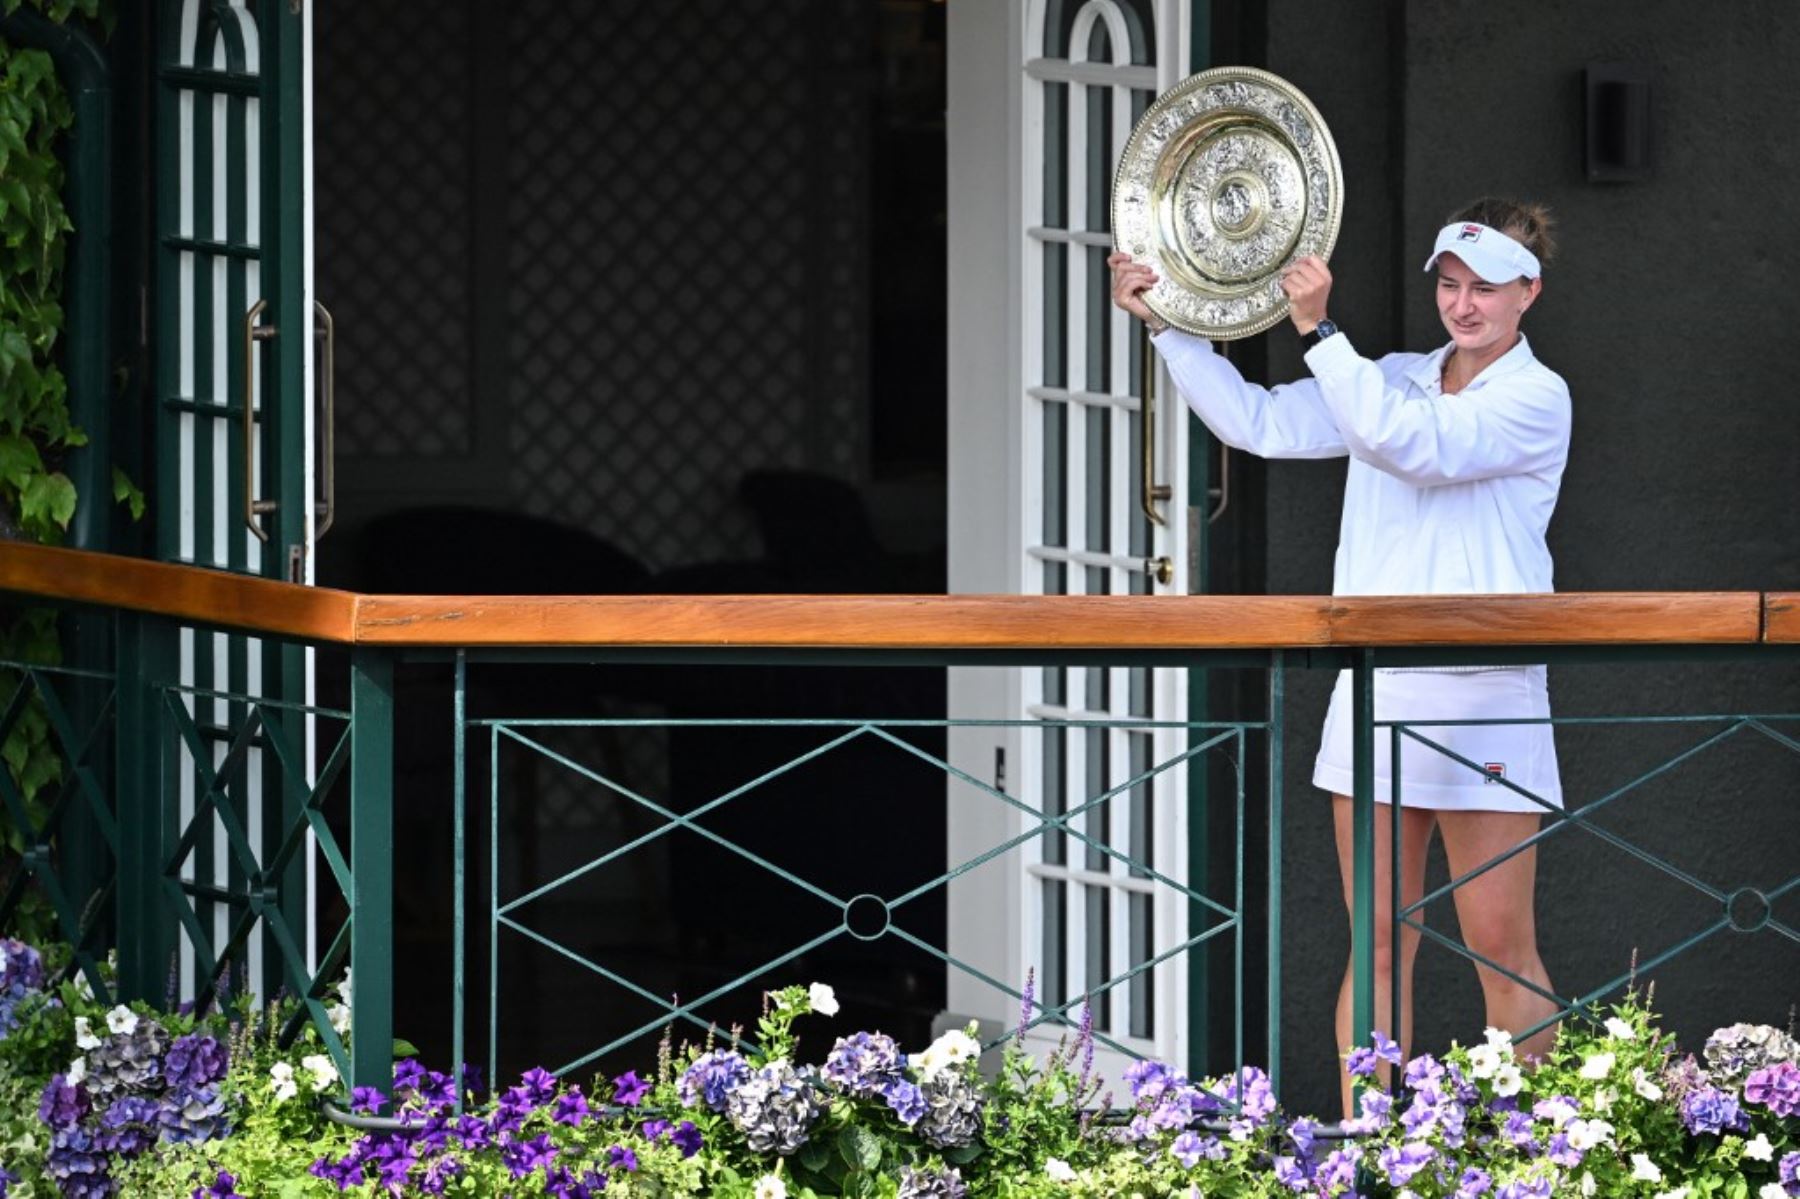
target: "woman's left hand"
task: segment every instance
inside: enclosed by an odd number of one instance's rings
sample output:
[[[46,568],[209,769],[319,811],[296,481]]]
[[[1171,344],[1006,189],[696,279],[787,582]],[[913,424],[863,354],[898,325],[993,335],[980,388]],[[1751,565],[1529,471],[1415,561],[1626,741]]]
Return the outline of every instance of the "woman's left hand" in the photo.
[[[1282,276],[1281,285],[1290,302],[1290,315],[1295,328],[1303,334],[1309,333],[1326,317],[1328,296],[1332,285],[1332,276],[1323,259],[1316,256],[1307,256],[1296,261]]]

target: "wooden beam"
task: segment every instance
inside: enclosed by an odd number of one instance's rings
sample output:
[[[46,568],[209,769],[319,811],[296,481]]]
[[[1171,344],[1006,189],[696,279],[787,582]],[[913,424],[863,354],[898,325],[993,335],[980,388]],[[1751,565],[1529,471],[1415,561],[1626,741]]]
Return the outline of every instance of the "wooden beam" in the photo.
[[[1349,647],[1374,646],[1712,644],[1755,643],[1761,630],[1761,595],[1754,592],[1652,592],[1644,593],[1579,593],[1479,596],[1345,597],[1336,600],[1331,623],[1331,644]]]
[[[971,596],[432,596],[360,595],[172,564],[14,542],[0,542],[0,591],[153,613],[189,622],[320,642],[353,642],[374,646],[906,649],[1075,649],[1182,650],[1325,647],[1752,644],[1761,640],[1800,643],[1800,593],[1674,592],[1395,597],[1231,596],[1113,597]]]
[[[18,542],[0,542],[0,591],[65,602],[107,606],[161,615],[201,625],[240,629],[273,636],[325,642],[349,642],[353,637],[355,596],[349,592],[299,585],[202,568]]]
[[[1763,641],[1775,644],[1800,644],[1800,592],[1770,592],[1764,596],[1764,620]]]
[[[455,597],[363,596],[357,610],[357,641],[364,644],[471,647],[577,645],[636,647],[715,647],[953,649],[1066,648],[1179,649],[1326,645],[1330,600],[1318,597],[807,596]]]

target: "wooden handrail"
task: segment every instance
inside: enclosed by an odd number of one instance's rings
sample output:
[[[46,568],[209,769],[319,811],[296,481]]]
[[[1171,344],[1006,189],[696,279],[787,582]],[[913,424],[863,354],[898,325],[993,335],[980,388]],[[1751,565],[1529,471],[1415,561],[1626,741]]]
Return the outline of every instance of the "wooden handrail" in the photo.
[[[1800,592],[1772,592],[1765,595],[1765,614],[1763,640],[1778,644],[1800,644]]]
[[[0,542],[0,591],[59,601],[96,604],[202,624],[319,642],[398,647],[594,647],[893,649],[1217,649],[1327,647],[1755,644],[1760,640],[1800,641],[1800,593],[1658,592],[1399,597],[1225,596],[1125,597],[947,596],[430,596],[368,595],[282,583],[208,569],[13,542]]]

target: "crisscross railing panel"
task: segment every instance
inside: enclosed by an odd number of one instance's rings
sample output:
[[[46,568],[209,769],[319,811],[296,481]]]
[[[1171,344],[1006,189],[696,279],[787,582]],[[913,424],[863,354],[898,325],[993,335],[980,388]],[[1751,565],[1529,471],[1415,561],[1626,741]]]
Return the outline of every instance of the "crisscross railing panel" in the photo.
[[[1521,719],[1375,721],[1376,727],[1387,730],[1397,803],[1404,747],[1442,758],[1487,783],[1500,786],[1540,809],[1546,823],[1531,835],[1406,904],[1400,901],[1398,876],[1394,876],[1393,933],[1397,940],[1403,927],[1554,1004],[1553,1012],[1515,1034],[1521,1041],[1574,1015],[1596,1016],[1596,1005],[1621,993],[1627,986],[1725,933],[1753,934],[1766,931],[1800,944],[1800,929],[1776,916],[1773,904],[1800,887],[1800,862],[1793,876],[1775,883],[1716,882],[1597,823],[1598,815],[1684,767],[1750,734],[1800,757],[1800,742],[1776,726],[1800,726],[1800,715],[1707,714],[1679,716],[1618,716]],[[1628,946],[1629,962],[1619,971],[1577,995],[1563,996],[1425,923],[1425,910],[1524,854],[1571,830],[1578,830],[1717,907],[1717,914],[1690,932],[1661,947]],[[1656,726],[1703,729],[1705,736],[1580,805],[1567,808],[1544,798],[1484,764],[1465,757],[1422,730],[1525,725],[1560,727]],[[1392,821],[1393,859],[1401,860],[1402,823]],[[1398,999],[1402,980],[1396,975],[1391,993]]]
[[[520,720],[490,718],[467,721],[469,731],[486,731],[489,780],[489,1070],[501,1065],[501,932],[508,932],[643,1004],[652,1014],[560,1066],[561,1072],[578,1070],[674,1023],[702,1032],[722,1023],[713,1005],[838,939],[891,940],[993,989],[1014,1011],[1025,997],[1018,980],[1009,984],[900,921],[905,909],[992,862],[1058,833],[1096,852],[1106,878],[1180,901],[1194,916],[1187,932],[1067,998],[1033,997],[1031,1015],[991,1037],[992,1044],[1047,1023],[1074,1024],[1077,1010],[1219,938],[1244,936],[1241,885],[1223,901],[1108,842],[1085,825],[1084,817],[1168,771],[1183,769],[1198,757],[1229,749],[1238,768],[1237,820],[1242,821],[1244,738],[1267,727],[1260,723],[1196,724],[1152,721],[588,719]],[[819,913],[800,912],[789,923],[792,945],[757,958],[692,998],[667,998],[622,970],[534,926],[523,909],[681,833],[704,841],[750,868],[760,880],[816,901]],[[770,786],[833,754],[859,748],[910,761],[928,777],[962,785],[962,801],[1001,805],[1019,821],[1015,834],[888,892],[848,894],[743,843],[742,836],[708,827],[734,808],[757,804]],[[1054,812],[959,768],[942,755],[917,743],[922,734],[940,734],[951,727],[1063,729],[1179,729],[1189,737],[1187,748]],[[576,730],[742,730],[774,727],[813,741],[778,762],[750,768],[746,779],[681,809],[544,742],[549,732]],[[503,896],[499,884],[508,795],[503,791],[503,748],[547,763],[650,822],[550,880],[523,879],[514,894]],[[1095,1042],[1124,1055],[1140,1056],[1143,1048],[1100,1029]]]
[[[116,689],[113,676],[102,672],[17,662],[0,662],[0,681],[11,680],[0,716],[0,743],[10,742],[18,730],[24,742],[40,741],[46,753],[10,762],[0,769],[0,796],[21,856],[0,897],[0,928],[8,924],[26,898],[28,882],[35,881],[73,952],[74,965],[99,997],[109,999],[111,993],[94,951],[94,937],[110,920],[109,903],[116,889],[119,831],[110,793],[103,776],[109,771]],[[58,844],[83,819],[91,822],[93,847],[102,860],[90,879],[71,878]],[[80,690],[85,712],[68,702],[58,689]]]
[[[161,689],[161,716],[171,748],[165,773],[165,812],[180,813],[182,796],[192,793],[185,818],[178,818],[160,864],[160,887],[167,909],[178,924],[199,967],[194,1004],[201,1011],[223,997],[235,962],[243,967],[253,935],[263,938],[264,951],[275,955],[286,990],[302,1007],[284,1032],[291,1038],[301,1018],[310,1020],[346,1077],[351,1066],[348,1052],[331,1021],[322,997],[340,975],[351,943],[354,909],[315,966],[307,957],[305,926],[296,927],[284,899],[284,876],[311,841],[347,902],[354,897],[354,875],[323,808],[339,786],[350,760],[352,724],[347,711],[173,684]],[[230,865],[222,886],[217,872],[203,877],[195,857],[219,838]],[[309,772],[302,726],[309,721],[327,726],[316,774]],[[196,715],[202,701],[230,717],[224,724],[204,725]],[[300,797],[294,815],[284,823],[276,803],[284,792]],[[264,770],[258,786],[250,785],[247,768],[252,753],[260,753]],[[260,835],[253,835],[249,807],[260,804]],[[206,919],[217,909],[225,912],[224,932]]]

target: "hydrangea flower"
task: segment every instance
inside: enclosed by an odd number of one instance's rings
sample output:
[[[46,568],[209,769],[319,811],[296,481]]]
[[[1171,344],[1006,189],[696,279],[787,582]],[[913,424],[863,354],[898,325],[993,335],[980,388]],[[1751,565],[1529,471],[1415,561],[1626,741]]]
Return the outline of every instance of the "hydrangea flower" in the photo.
[[[729,1092],[726,1101],[726,1114],[754,1152],[790,1155],[808,1140],[812,1126],[824,1110],[810,1073],[798,1070],[788,1061],[781,1059],[762,1067]]]
[[[941,1172],[916,1168],[909,1166],[903,1169],[899,1180],[898,1199],[965,1199],[969,1192],[956,1167],[950,1167]]]
[[[714,1050],[698,1057],[683,1073],[676,1085],[685,1106],[694,1107],[703,1104],[715,1113],[724,1111],[730,1093],[750,1077],[751,1069],[743,1056],[731,1050]]]
[[[1783,1061],[1754,1071],[1746,1079],[1744,1085],[1744,1097],[1746,1101],[1767,1108],[1779,1117],[1786,1118],[1800,1112],[1800,1068],[1791,1062]]]
[[[1681,1121],[1691,1134],[1721,1134],[1728,1131],[1745,1131],[1748,1127],[1748,1119],[1742,1112],[1735,1096],[1720,1088],[1707,1086],[1695,1089],[1683,1096],[1680,1105]]]
[[[983,1106],[981,1083],[964,1071],[946,1069],[923,1081],[920,1086],[927,1110],[914,1127],[924,1141],[935,1148],[948,1149],[973,1144],[980,1131]]]
[[[166,1084],[171,1087],[197,1087],[222,1079],[228,1070],[228,1052],[213,1036],[196,1033],[177,1038],[170,1046],[163,1063],[162,1071]]]
[[[851,1036],[838,1038],[822,1069],[823,1076],[851,1095],[866,1097],[884,1093],[889,1086],[900,1079],[906,1060],[892,1037],[878,1033],[857,1032]]]

